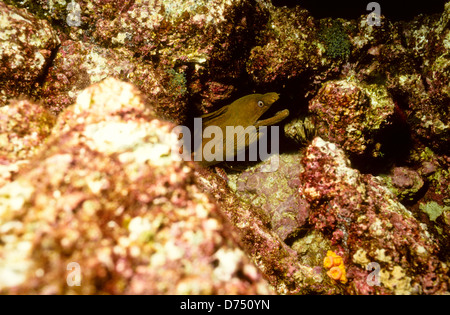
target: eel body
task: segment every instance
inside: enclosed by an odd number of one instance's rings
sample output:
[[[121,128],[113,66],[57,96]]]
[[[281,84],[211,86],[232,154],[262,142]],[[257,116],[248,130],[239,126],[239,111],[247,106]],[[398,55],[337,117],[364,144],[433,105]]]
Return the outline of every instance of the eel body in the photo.
[[[231,160],[254,143],[260,138],[261,134],[259,127],[274,125],[281,121],[289,115],[289,111],[286,109],[280,111],[270,118],[260,120],[261,116],[279,99],[279,95],[274,92],[263,94],[253,94],[242,97],[232,103],[221,108],[216,111],[206,114],[202,116],[201,137],[201,142],[194,149],[194,160],[199,161],[201,165],[208,166],[213,165],[224,161]]]

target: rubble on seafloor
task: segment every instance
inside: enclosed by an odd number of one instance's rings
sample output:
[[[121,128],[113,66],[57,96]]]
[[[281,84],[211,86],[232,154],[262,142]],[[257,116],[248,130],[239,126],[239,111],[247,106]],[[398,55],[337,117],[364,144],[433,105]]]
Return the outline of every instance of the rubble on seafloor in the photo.
[[[314,17],[304,6],[278,6],[267,0],[155,1],[107,1],[75,0],[69,9],[65,1],[0,1],[0,292],[4,294],[35,293],[46,294],[448,294],[450,290],[450,150],[450,89],[450,1],[439,14],[418,15],[408,21],[392,21],[382,15],[378,25],[371,25],[364,11],[354,19]],[[177,140],[171,129],[180,124],[189,125],[192,118],[215,110],[245,94],[275,92],[281,95],[273,109],[289,108],[290,116],[280,123],[279,152],[266,161],[226,164],[222,176],[191,161],[182,161],[172,150]]]

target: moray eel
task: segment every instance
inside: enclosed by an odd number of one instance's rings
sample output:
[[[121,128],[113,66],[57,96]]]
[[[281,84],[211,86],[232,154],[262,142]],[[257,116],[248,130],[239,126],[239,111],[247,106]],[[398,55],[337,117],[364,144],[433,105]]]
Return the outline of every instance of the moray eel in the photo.
[[[216,164],[231,158],[235,158],[238,153],[246,149],[260,138],[261,134],[258,127],[273,125],[281,121],[289,115],[289,111],[286,109],[280,111],[272,117],[267,119],[258,120],[271,106],[275,102],[279,99],[279,95],[274,92],[263,94],[251,94],[238,99],[232,103],[221,108],[211,113],[206,114],[202,116],[202,131],[201,153],[199,145],[194,151],[194,159],[200,162],[201,165],[208,166]],[[205,135],[205,129],[211,126],[217,126],[213,127],[218,131],[217,127],[222,131],[223,138],[215,134]],[[227,134],[227,126],[237,127],[238,126],[243,126],[235,129],[235,134]],[[256,132],[250,133],[246,132],[245,127],[254,126]],[[223,158],[216,159],[217,155]]]

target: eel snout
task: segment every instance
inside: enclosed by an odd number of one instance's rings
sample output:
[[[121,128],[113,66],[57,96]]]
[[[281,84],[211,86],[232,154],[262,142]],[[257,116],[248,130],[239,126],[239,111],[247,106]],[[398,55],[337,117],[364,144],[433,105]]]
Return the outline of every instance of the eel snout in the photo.
[[[257,121],[255,125],[256,127],[273,125],[276,124],[284,119],[289,115],[289,111],[288,109],[284,109],[284,110],[279,111],[272,117],[266,119],[260,120]]]

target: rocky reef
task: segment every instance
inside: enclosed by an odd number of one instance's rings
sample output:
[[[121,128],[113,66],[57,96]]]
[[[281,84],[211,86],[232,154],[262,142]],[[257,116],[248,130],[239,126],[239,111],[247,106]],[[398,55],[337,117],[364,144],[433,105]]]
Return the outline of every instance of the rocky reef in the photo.
[[[287,6],[266,0],[136,1],[82,0],[62,1],[0,1],[0,262],[0,292],[6,294],[450,294],[450,114],[450,1],[436,14],[420,14],[408,20],[393,21],[382,15],[374,26],[365,11],[353,19],[317,17],[301,5]],[[291,115],[279,124],[280,138],[275,140],[280,151],[263,161],[230,163],[218,172],[181,159],[175,149],[179,141],[172,129],[178,125],[190,126],[193,118],[211,112],[249,93],[279,92],[280,97],[268,113],[288,108]]]
[[[448,281],[447,265],[435,257],[439,252],[438,244],[426,227],[420,224],[414,217],[377,178],[369,174],[363,175],[351,167],[342,149],[338,149],[334,143],[326,142],[319,137],[314,139],[311,145],[307,148],[303,161],[305,168],[301,174],[299,193],[311,206],[309,220],[315,229],[331,236],[331,245],[339,248],[348,267],[348,277],[352,279],[354,288],[357,293],[394,293],[398,294],[413,293],[446,293]],[[382,266],[379,274],[381,286],[368,286],[366,267],[372,261]],[[433,278],[433,284],[428,281]]]
[[[226,233],[229,224],[212,199],[195,185],[195,165],[174,159],[176,155],[170,155],[171,145],[177,139],[169,132],[173,125],[155,118],[153,112],[147,108],[141,93],[132,86],[113,79],[108,79],[79,93],[76,103],[61,114],[43,148],[15,179],[0,188],[0,207],[2,242],[1,250],[0,289],[3,293],[80,294],[108,293],[113,294],[241,294],[245,293],[266,294],[272,291],[242,250],[233,243],[233,237]],[[72,271],[72,266],[79,266],[80,278],[66,270]]]

